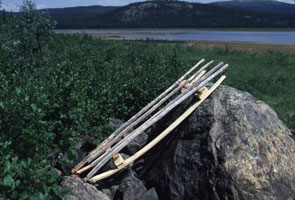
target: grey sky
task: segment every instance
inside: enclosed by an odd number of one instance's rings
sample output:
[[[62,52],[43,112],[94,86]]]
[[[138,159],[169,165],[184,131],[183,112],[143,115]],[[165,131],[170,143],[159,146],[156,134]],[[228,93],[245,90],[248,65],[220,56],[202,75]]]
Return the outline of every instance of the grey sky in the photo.
[[[130,3],[143,1],[141,0],[34,0],[32,1],[36,3],[38,9],[49,8],[56,8],[69,7],[78,6],[97,5],[111,6],[126,5]],[[18,9],[18,5],[22,5],[22,0],[2,0],[2,8],[3,8],[8,11],[12,11],[10,10],[17,11]],[[205,3],[217,1],[223,1],[221,0],[188,0],[188,2],[196,2]],[[279,0],[282,2],[290,3],[294,3],[294,0]]]

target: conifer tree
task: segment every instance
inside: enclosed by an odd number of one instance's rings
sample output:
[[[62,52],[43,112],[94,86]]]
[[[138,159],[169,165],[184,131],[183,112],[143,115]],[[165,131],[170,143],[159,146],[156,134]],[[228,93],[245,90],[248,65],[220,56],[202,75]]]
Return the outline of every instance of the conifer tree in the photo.
[[[4,25],[7,21],[6,17],[6,13],[5,9],[3,9],[2,14],[2,22]]]

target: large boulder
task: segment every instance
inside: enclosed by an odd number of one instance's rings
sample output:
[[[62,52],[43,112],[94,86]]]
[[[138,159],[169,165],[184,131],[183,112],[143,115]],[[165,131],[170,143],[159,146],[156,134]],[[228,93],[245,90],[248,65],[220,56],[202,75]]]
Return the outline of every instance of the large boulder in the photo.
[[[170,200],[197,199],[231,199],[240,200],[244,199],[275,200],[282,200],[293,199],[295,195],[295,144],[290,132],[278,118],[276,114],[268,105],[254,98],[250,94],[225,86],[220,86],[202,105],[173,132],[159,144],[144,156],[145,164],[145,169],[137,173],[145,182],[148,188],[155,187],[160,199]],[[177,108],[168,116],[156,125],[152,133],[157,135],[168,125],[191,105],[196,101],[195,97],[189,99]]]

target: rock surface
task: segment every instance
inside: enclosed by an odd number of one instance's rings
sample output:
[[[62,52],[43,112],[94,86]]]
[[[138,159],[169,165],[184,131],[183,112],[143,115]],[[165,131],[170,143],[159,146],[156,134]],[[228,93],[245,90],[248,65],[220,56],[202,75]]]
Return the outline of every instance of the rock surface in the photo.
[[[133,155],[134,154],[144,146],[144,144],[146,144],[148,140],[148,135],[145,131],[138,136],[133,139],[122,151],[123,152],[129,155]],[[118,128],[125,123],[122,120],[110,118],[109,121],[110,124],[115,127]],[[133,128],[132,131],[134,130]]]
[[[124,152],[129,155],[133,155],[138,151],[145,145],[143,144],[146,144],[148,140],[148,134],[144,132],[142,133],[133,139],[123,150],[123,152]]]
[[[156,188],[152,188],[140,197],[136,200],[159,200],[157,193],[155,189]]]
[[[139,172],[147,187],[155,187],[161,199],[169,200],[196,199],[231,199],[240,200],[244,199],[275,200],[293,199],[295,195],[295,144],[290,132],[278,118],[274,111],[266,104],[255,99],[251,95],[226,86],[220,86],[198,109],[173,132],[143,158],[149,161],[145,163],[146,169]],[[196,99],[192,98],[185,102],[156,126],[152,133],[156,135],[163,130],[163,124],[168,125],[193,103]]]
[[[142,196],[143,194],[147,192],[147,190],[142,182],[133,175],[129,175],[131,176],[128,176],[122,180],[120,186],[119,185],[119,190],[122,194],[122,199],[125,200],[135,200]]]
[[[116,194],[117,190],[118,192],[119,186],[120,185],[114,185],[112,186],[108,189],[102,189],[101,191],[105,194],[111,199],[115,199],[116,197],[115,198]]]
[[[84,182],[79,178],[78,178],[71,176],[65,176],[61,186],[68,188],[72,194],[67,195],[66,199],[71,200],[110,200],[108,196],[97,189],[97,188],[90,184]]]

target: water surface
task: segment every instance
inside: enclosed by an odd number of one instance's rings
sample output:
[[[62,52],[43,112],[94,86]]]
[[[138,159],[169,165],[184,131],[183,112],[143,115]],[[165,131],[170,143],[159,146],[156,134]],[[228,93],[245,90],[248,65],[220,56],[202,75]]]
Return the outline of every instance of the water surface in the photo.
[[[295,43],[295,32],[282,32],[276,31],[272,32],[268,31],[235,31],[208,31],[186,30],[56,30],[56,33],[72,33],[103,34],[118,34],[118,36],[125,38],[142,38],[165,39],[190,40],[196,40],[219,41],[249,42],[274,43],[284,43],[286,44],[291,43]],[[125,35],[119,35],[123,33]]]

